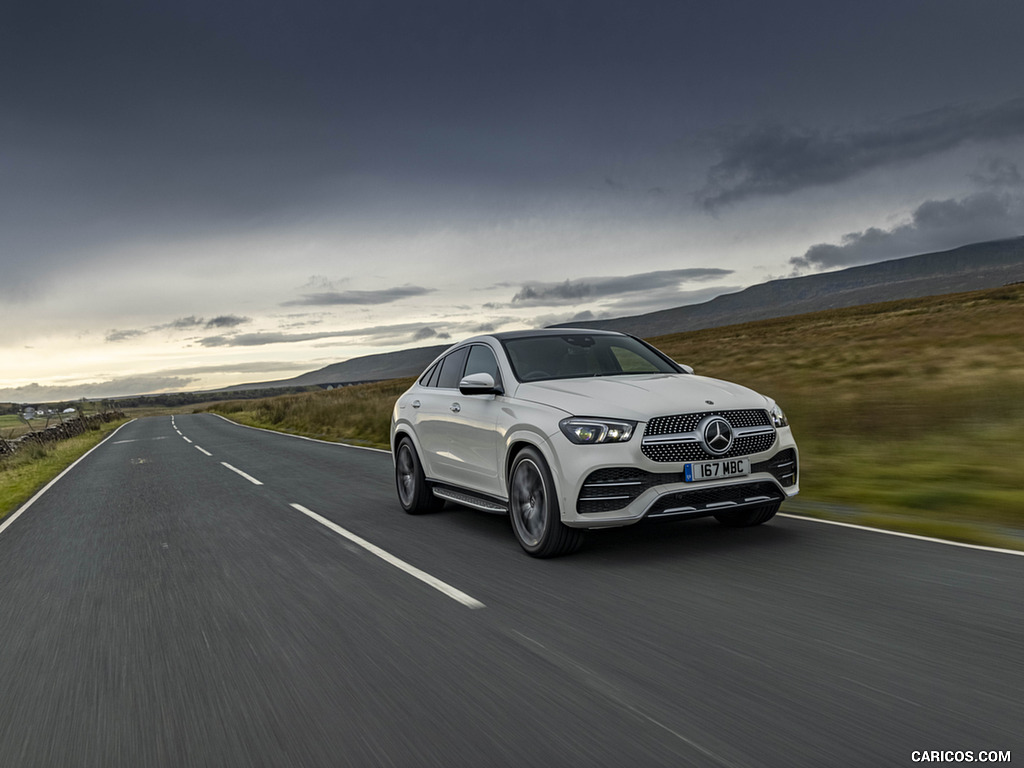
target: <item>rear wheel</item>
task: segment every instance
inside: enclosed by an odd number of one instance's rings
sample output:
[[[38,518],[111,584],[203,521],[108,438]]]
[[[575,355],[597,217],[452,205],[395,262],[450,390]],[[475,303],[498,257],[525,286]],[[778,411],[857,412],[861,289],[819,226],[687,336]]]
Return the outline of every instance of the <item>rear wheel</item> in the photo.
[[[559,506],[552,477],[546,462],[537,450],[529,447],[523,449],[515,458],[509,476],[509,513],[514,533],[522,548],[533,557],[548,558],[571,553],[578,548],[582,540],[582,531],[565,526],[561,521]]]
[[[715,513],[715,518],[719,523],[728,527],[750,527],[763,524],[776,515],[782,502],[777,501],[747,510]]]
[[[444,500],[434,496],[425,478],[419,458],[409,438],[403,437],[399,441],[395,457],[396,486],[400,503],[405,511],[410,514],[420,514],[439,510],[444,504]]]

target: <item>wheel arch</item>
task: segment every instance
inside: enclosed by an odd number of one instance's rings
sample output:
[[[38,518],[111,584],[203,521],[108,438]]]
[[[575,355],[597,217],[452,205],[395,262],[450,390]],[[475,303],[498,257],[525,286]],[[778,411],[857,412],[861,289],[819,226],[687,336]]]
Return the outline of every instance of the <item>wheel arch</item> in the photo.
[[[565,511],[565,500],[563,496],[563,487],[562,468],[552,448],[548,437],[532,431],[524,430],[509,436],[505,453],[501,483],[504,496],[509,499],[510,490],[508,486],[508,481],[515,459],[523,449],[529,447],[538,451],[547,464],[559,503],[560,511]]]

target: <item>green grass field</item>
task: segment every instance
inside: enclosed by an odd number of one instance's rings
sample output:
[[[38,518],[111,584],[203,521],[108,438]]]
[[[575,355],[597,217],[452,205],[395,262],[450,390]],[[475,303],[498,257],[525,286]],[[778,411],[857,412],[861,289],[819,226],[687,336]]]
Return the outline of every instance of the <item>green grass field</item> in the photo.
[[[776,398],[789,416],[801,450],[802,494],[785,508],[811,515],[999,546],[1024,548],[1024,324],[1024,284],[983,291],[879,304],[659,337],[650,341],[679,361],[693,365],[699,374],[737,381]],[[387,448],[390,407],[412,378],[272,399],[215,404],[211,409],[247,424],[328,439]]]
[[[12,439],[30,431],[28,426],[17,415],[9,414],[4,414],[0,416],[0,438]],[[46,423],[45,419],[33,419],[31,422],[32,428],[40,430],[44,428]]]

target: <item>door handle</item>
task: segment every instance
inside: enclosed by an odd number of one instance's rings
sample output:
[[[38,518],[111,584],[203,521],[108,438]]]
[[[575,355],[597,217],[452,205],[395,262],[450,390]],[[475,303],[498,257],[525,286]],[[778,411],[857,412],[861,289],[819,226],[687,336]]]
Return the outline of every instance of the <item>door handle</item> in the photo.
[[[418,400],[414,400],[411,404],[413,408],[418,408],[421,406],[421,402]]]
[[[457,403],[453,403],[450,407],[450,410],[455,413],[457,413],[461,411],[461,407],[459,403],[455,402]]]

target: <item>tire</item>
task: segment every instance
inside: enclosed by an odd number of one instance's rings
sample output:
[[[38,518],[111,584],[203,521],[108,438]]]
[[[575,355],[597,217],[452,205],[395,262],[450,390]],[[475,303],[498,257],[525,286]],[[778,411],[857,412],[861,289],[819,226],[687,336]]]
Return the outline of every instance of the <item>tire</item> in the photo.
[[[546,461],[536,449],[527,447],[517,454],[509,474],[509,516],[516,539],[527,554],[540,558],[549,558],[568,554],[576,550],[582,541],[583,531],[565,526],[560,519],[560,511],[553,480]]]
[[[434,496],[423,472],[421,463],[410,439],[405,436],[399,440],[395,456],[395,471],[396,487],[400,504],[408,514],[422,514],[439,510],[443,507],[445,501]]]
[[[775,516],[781,505],[781,501],[776,501],[751,509],[732,512],[721,512],[714,515],[717,521],[724,526],[737,528],[744,527],[751,527],[763,524]]]

